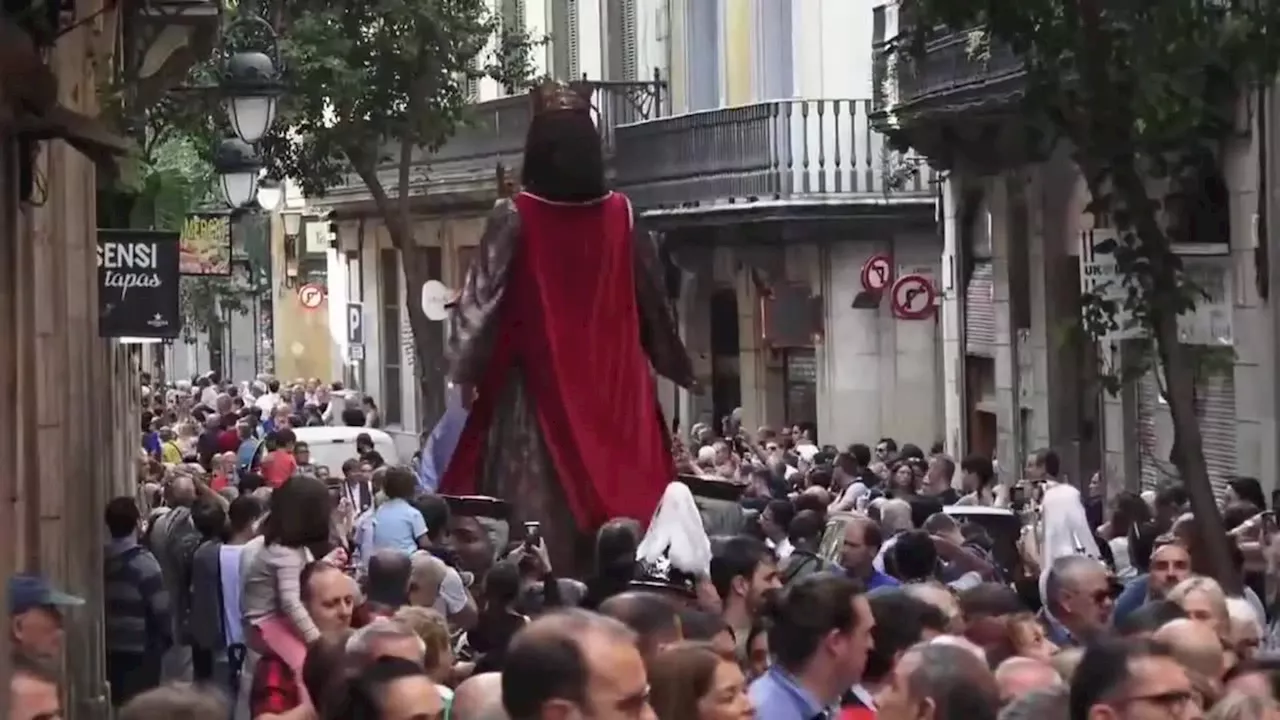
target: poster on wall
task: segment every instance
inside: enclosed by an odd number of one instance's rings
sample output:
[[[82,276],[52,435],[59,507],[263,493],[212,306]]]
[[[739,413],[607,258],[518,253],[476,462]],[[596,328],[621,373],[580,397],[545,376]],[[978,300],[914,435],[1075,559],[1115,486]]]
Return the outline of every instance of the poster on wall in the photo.
[[[179,306],[179,233],[126,229],[99,229],[98,235],[97,259],[99,307],[99,336],[110,338],[128,337],[141,338],[175,338],[179,336],[182,324]]]
[[[180,272],[184,275],[231,275],[232,245],[231,214],[225,212],[215,213],[193,213],[186,217],[180,237]]]

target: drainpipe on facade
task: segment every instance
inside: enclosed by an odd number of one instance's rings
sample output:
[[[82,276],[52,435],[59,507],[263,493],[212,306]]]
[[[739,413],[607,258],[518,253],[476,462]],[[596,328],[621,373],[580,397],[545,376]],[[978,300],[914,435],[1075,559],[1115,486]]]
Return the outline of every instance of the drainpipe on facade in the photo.
[[[956,307],[958,353],[950,360],[955,364],[954,373],[959,411],[956,426],[958,435],[953,442],[948,438],[948,449],[956,455],[955,460],[959,462],[973,451],[969,439],[970,412],[966,356],[967,350],[966,306],[969,275],[966,271],[968,252],[966,245],[969,237],[962,223],[965,213],[966,194],[962,185],[963,175],[952,170],[946,172],[938,184],[938,229],[942,245],[946,247],[946,235],[950,225],[952,236],[950,265],[942,271],[947,274],[944,282],[949,282],[951,297],[945,299]],[[943,342],[943,358],[946,363],[946,343]],[[944,397],[943,417],[946,417]]]
[[[1009,235],[1014,224],[1011,220],[1013,207],[1012,199],[1017,197],[1028,214],[1031,209],[1027,207],[1031,194],[1026,191],[1026,186],[1038,179],[1038,172],[1032,169],[1035,179],[1029,180],[1023,170],[1019,169],[1001,178],[1005,184],[1002,231],[1005,235],[1004,245],[1006,270],[1005,277],[1005,291],[1008,297],[1007,306],[1007,322],[1009,326],[1011,375],[1010,381],[1013,400],[1011,411],[1011,439],[1013,464],[1010,469],[1019,469],[1026,460],[1025,428],[1023,422],[1021,350],[1023,333],[1015,325],[1015,318],[1020,316],[1014,311],[1023,294],[1013,292],[1014,285],[1009,279],[1016,273],[1030,273],[1027,253],[1013,253],[1011,246],[1014,242],[1030,242],[1030,237],[1013,238]],[[1012,263],[1015,257],[1024,261],[1018,267]],[[1032,231],[1032,225],[1028,223],[1027,230]]]
[[[1268,295],[1266,299],[1271,322],[1271,345],[1273,366],[1280,365],[1280,309],[1274,295],[1280,287],[1280,250],[1271,240],[1274,235],[1271,226],[1275,218],[1280,218],[1280,159],[1276,155],[1276,149],[1280,147],[1280,128],[1275,121],[1280,115],[1280,95],[1273,84],[1259,89],[1257,95],[1259,173],[1257,233],[1256,242],[1265,253]],[[1270,484],[1272,490],[1278,489],[1274,466],[1280,464],[1280,452],[1276,452],[1271,473],[1264,473],[1263,483]],[[1280,382],[1273,382],[1272,417],[1280,413]],[[1280,422],[1273,422],[1273,448],[1280,447]]]

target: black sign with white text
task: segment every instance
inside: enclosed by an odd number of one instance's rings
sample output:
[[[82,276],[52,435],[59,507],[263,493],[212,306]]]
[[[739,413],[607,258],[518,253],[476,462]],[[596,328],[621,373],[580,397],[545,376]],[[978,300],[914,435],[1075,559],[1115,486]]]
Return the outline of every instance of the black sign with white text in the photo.
[[[128,229],[99,229],[98,234],[97,258],[99,301],[99,337],[176,338],[180,333],[182,323],[179,305],[180,256],[179,233]]]

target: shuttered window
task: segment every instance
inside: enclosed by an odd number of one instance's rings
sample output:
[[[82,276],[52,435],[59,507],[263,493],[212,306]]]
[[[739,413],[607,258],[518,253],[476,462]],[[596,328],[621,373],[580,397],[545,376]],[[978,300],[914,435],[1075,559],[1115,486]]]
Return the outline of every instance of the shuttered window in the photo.
[[[579,45],[580,41],[579,25],[578,2],[588,0],[553,0],[551,7],[551,30],[550,35],[552,68],[551,73],[556,79],[567,80],[575,80],[580,79]]]
[[[970,354],[992,357],[996,338],[995,312],[993,303],[994,287],[993,267],[990,261],[975,263],[972,275],[967,286],[964,306],[965,324],[966,352]]]
[[[620,7],[622,30],[621,36],[622,48],[622,60],[620,68],[620,75],[617,79],[627,81],[635,81],[640,79],[638,33],[637,0],[621,0]]]
[[[1225,493],[1228,481],[1236,475],[1236,434],[1234,381],[1231,371],[1202,380],[1197,387],[1197,415],[1200,421],[1203,448],[1210,478],[1213,484],[1215,495],[1220,499]]]
[[[684,71],[687,77],[689,111],[694,111],[720,107],[721,89],[720,75],[723,58],[721,51],[722,43],[719,3],[712,1],[702,2],[689,2],[684,4],[688,39],[688,59]]]
[[[380,405],[383,423],[387,425],[401,425],[403,421],[401,333],[402,329],[400,306],[403,300],[401,286],[401,275],[398,252],[393,249],[382,249],[379,254],[379,290],[381,305],[380,331],[382,363],[381,374],[381,392]]]
[[[566,17],[567,31],[565,35],[565,40],[567,60],[567,66],[566,79],[577,80],[582,76],[581,63],[580,34],[580,22],[578,6],[579,0],[567,0]]]
[[[1154,373],[1149,372],[1139,381],[1137,394],[1138,440],[1142,490],[1158,490],[1177,475],[1168,461],[1168,451],[1161,451],[1160,434],[1160,425],[1167,426],[1167,407],[1163,404],[1158,382]]]
[[[1210,479],[1217,497],[1222,498],[1229,480],[1236,475],[1236,441],[1234,380],[1230,373],[1200,379],[1196,388],[1196,411],[1202,437],[1202,446]],[[1141,486],[1143,490],[1157,490],[1177,480],[1178,474],[1170,458],[1173,434],[1172,420],[1167,404],[1161,396],[1159,385],[1154,373],[1148,373],[1140,382],[1138,392],[1138,410]]]
[[[503,46],[509,36],[522,34],[528,31],[526,0],[502,0],[500,7],[500,20],[501,26],[498,40],[500,53],[505,53]],[[520,92],[521,88],[509,86],[504,88],[506,94],[515,94]],[[504,65],[508,64],[508,58],[503,56],[502,61]],[[516,58],[511,58],[510,62],[514,64]]]
[[[639,52],[637,4],[636,0],[614,0],[605,6],[607,35],[605,43],[608,60],[608,79],[615,81],[633,81],[638,79]]]

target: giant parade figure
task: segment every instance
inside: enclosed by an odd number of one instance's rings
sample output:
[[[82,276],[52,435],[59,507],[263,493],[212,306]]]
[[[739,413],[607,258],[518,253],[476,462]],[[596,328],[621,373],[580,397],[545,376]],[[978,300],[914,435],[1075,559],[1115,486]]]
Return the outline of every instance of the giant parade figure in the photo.
[[[505,500],[512,511],[511,525],[537,521],[559,576],[573,572],[583,537],[616,516],[648,520],[675,472],[670,443],[658,401],[653,370],[685,388],[695,387],[691,364],[670,313],[659,254],[652,235],[638,231],[629,199],[607,188],[602,141],[594,119],[589,85],[551,82],[531,91],[533,115],[526,139],[519,192],[493,207],[460,296],[451,308],[449,342],[453,382],[462,386],[472,405],[458,444],[441,480],[439,492],[449,495],[486,495]]]

